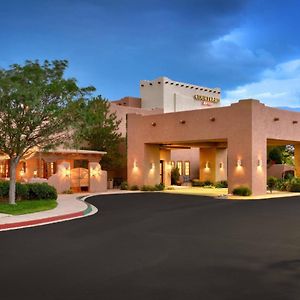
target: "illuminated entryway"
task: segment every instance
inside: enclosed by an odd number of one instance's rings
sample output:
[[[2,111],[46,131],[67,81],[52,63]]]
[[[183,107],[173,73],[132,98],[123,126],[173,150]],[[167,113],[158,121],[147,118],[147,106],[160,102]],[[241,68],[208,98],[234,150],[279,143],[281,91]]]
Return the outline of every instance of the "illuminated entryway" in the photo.
[[[237,186],[248,186],[252,191],[253,195],[266,194],[267,165],[266,152],[267,144],[273,141],[280,141],[287,144],[293,143],[296,149],[295,154],[296,174],[300,176],[300,160],[299,156],[300,132],[300,113],[266,107],[257,100],[242,100],[227,107],[214,108],[203,110],[197,110],[147,116],[129,114],[127,123],[128,133],[128,159],[127,166],[129,186],[135,184],[140,186],[144,184],[154,185],[160,183],[160,160],[164,160],[164,181],[166,185],[170,184],[171,163],[169,147],[176,145],[199,145],[204,158],[200,164],[200,176],[209,178],[215,177],[213,181],[217,181],[216,170],[227,174],[229,193]],[[227,159],[217,160],[224,154],[217,154],[226,151]],[[201,147],[201,143],[207,144],[207,147]]]

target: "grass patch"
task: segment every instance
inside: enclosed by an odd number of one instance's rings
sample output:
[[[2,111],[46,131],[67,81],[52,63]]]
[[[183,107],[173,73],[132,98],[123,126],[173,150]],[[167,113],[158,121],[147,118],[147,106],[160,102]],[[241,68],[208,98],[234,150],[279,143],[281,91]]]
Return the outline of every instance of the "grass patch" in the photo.
[[[57,206],[57,204],[56,200],[33,200],[29,201],[18,201],[16,205],[12,205],[5,203],[0,203],[0,213],[15,215],[19,215],[37,212],[53,209]]]

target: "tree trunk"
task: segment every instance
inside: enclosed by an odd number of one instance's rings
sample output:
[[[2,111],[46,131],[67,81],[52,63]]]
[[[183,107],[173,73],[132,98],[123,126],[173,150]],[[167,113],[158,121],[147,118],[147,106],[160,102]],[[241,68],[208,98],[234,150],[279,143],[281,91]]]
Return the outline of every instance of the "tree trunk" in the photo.
[[[9,204],[16,204],[16,169],[19,159],[17,158],[11,158],[10,161],[10,179],[9,196]]]

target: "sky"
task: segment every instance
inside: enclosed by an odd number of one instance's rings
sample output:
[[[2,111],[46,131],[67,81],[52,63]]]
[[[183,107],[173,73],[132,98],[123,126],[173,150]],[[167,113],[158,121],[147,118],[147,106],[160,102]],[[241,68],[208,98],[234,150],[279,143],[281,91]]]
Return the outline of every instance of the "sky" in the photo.
[[[98,93],[113,101],[125,96],[139,96],[139,80],[151,80],[161,76],[165,76],[177,81],[211,87],[221,87],[223,105],[245,98],[255,98],[271,106],[300,107],[300,36],[298,32],[300,27],[300,0],[179,0],[128,0],[0,0],[0,67],[5,68],[14,63],[23,64],[25,60],[64,59],[69,60],[69,67],[66,75],[77,79],[80,86],[94,85]]]

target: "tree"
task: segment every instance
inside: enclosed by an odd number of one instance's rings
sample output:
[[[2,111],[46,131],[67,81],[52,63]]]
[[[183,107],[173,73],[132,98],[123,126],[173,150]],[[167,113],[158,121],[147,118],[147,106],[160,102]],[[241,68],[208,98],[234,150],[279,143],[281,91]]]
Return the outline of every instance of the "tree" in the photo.
[[[75,123],[73,142],[75,147],[101,151],[105,151],[108,153],[101,159],[101,164],[104,169],[109,169],[115,167],[120,166],[122,161],[122,156],[119,149],[122,139],[119,130],[119,125],[121,121],[117,117],[116,113],[110,111],[110,102],[100,96],[98,96],[88,100],[80,100],[77,104],[77,109],[74,109],[77,121]]]
[[[64,60],[55,60],[51,62],[45,60],[42,65],[37,61],[26,61],[24,65],[15,64],[6,69],[0,69],[0,151],[8,156],[10,160],[10,180],[9,203],[15,205],[16,169],[17,165],[22,157],[25,157],[37,149],[48,149],[54,147],[62,142],[65,138],[68,126],[70,122],[70,114],[69,105],[72,101],[77,100],[95,89],[91,87],[81,89],[77,85],[75,79],[63,79],[64,72],[68,65],[68,62]]]
[[[280,148],[278,147],[272,147],[269,151],[268,158],[276,164],[281,164],[282,162],[282,152]]]

